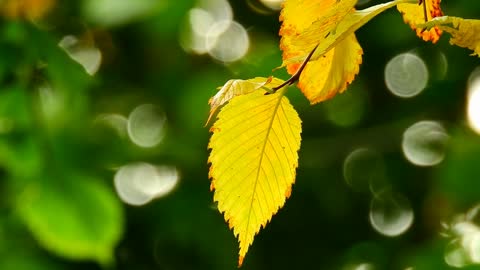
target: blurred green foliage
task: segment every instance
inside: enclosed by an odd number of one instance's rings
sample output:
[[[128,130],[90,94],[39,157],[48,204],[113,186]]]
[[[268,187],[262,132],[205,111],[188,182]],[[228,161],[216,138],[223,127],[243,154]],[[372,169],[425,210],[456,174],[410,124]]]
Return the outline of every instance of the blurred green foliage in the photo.
[[[278,13],[258,14],[248,5],[256,1],[231,1],[235,19],[247,28],[250,36],[250,51],[241,61],[225,65],[206,56],[186,53],[179,44],[179,36],[189,9],[195,5],[194,1],[138,1],[57,1],[53,9],[41,19],[32,20],[3,16],[0,20],[0,269],[235,269],[238,244],[214,206],[209,187],[207,157],[208,128],[203,128],[208,112],[208,100],[227,79],[266,76],[281,63],[281,53],[278,48]],[[451,269],[444,261],[444,251],[449,239],[441,236],[441,225],[480,202],[480,137],[470,130],[466,122],[467,81],[470,74],[480,62],[466,50],[450,46],[445,36],[437,45],[422,43],[403,22],[397,11],[391,10],[378,17],[357,32],[365,53],[360,75],[347,93],[312,108],[295,87],[288,94],[303,120],[303,138],[297,179],[291,197],[269,226],[259,234],[244,264],[244,269],[342,269],[366,263],[377,269]],[[344,161],[350,152],[361,147],[373,149],[381,155],[385,170],[385,179],[394,190],[403,194],[410,200],[415,217],[412,227],[403,235],[392,238],[379,235],[368,223],[371,194],[354,191],[345,183],[342,171]],[[116,167],[139,161],[177,166],[182,178],[174,192],[143,207],[134,207],[123,204],[116,194],[113,182]],[[99,114],[113,113],[127,116],[131,110],[142,103],[152,103],[163,109],[169,121],[166,138],[159,146],[147,149],[136,146],[107,126],[94,123]],[[417,167],[406,160],[401,150],[402,132],[414,123],[426,119],[442,122],[450,136],[444,162],[434,167]],[[396,98],[387,91],[383,78],[384,68],[389,59],[400,53],[412,51],[423,57],[430,71],[428,88],[418,96],[410,99]],[[57,44],[66,34],[84,37],[97,45],[103,55],[99,72],[92,77]],[[443,2],[445,14],[480,19],[480,2],[468,0]],[[449,67],[445,73],[439,62],[442,53]],[[287,78],[284,71],[274,71],[275,76]]]

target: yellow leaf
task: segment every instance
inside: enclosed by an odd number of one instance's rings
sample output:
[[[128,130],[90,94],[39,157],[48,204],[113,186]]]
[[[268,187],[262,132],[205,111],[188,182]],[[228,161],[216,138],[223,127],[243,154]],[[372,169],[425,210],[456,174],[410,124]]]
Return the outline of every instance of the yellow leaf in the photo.
[[[325,28],[321,19],[314,22],[308,27],[301,32],[292,37],[289,38],[290,44],[285,43],[282,48],[290,52],[289,57],[283,57],[283,65],[298,64],[305,60],[309,52],[313,50],[318,45],[317,49],[311,59],[313,60],[317,59],[325,54],[339,43],[376,16],[388,9],[402,3],[415,2],[419,0],[397,0],[376,5],[363,10],[350,11],[333,29]],[[302,52],[294,54],[301,47]],[[282,40],[286,37],[282,36]]]
[[[399,4],[397,8],[403,16],[405,22],[410,25],[411,28],[416,31],[416,34],[425,41],[432,41],[434,44],[438,41],[442,33],[442,32],[438,27],[434,27],[428,30],[423,29],[425,28],[418,27],[418,25],[437,17],[443,16],[443,13],[441,9],[440,4],[441,0],[424,0],[417,3],[409,3]]]
[[[450,44],[455,45],[473,50],[473,55],[476,55],[480,57],[480,20],[469,19],[465,19],[457,17],[443,16],[445,17],[438,17],[421,26],[429,28],[433,27],[437,27],[451,35]]]
[[[319,33],[319,36],[324,37],[329,32],[333,30],[336,26],[348,13],[352,11],[357,0],[346,0],[342,1],[334,0],[285,0],[280,16],[282,24],[279,34],[281,36],[280,47],[283,52],[283,59],[287,59],[298,56],[305,56],[311,51],[316,44],[321,43],[321,39],[317,40],[315,44],[309,48],[302,46],[295,46],[294,42],[297,37],[310,27],[315,21],[322,21],[322,33]],[[287,66],[287,69],[290,74],[294,74],[300,65],[299,63],[294,63]]]
[[[332,1],[336,8],[330,7],[329,11],[319,16],[309,24],[305,23],[305,19],[299,21],[297,28],[293,27],[297,21],[288,17],[295,15],[293,11],[300,12],[301,8],[293,6],[288,8],[295,3],[300,4],[304,1],[296,0],[291,1],[287,0],[282,12],[284,21],[280,32],[282,36],[281,47],[284,51],[283,58],[283,63],[290,73],[294,72],[306,58],[309,52],[316,48],[315,52],[312,57],[312,61],[307,64],[300,77],[298,85],[304,94],[312,104],[320,102],[330,98],[336,94],[345,91],[346,87],[352,82],[359,71],[359,66],[362,62],[363,51],[357,41],[354,32],[370,20],[382,12],[400,3],[411,2],[413,0],[398,0],[374,6],[363,10],[354,11],[352,2],[346,1]],[[331,9],[341,15],[330,14]]]
[[[239,266],[241,265],[249,247],[252,243],[255,235],[269,222],[271,218],[284,204],[291,191],[291,187],[294,182],[296,170],[298,163],[298,152],[300,145],[301,121],[296,112],[284,95],[284,90],[280,90],[274,94],[266,95],[264,90],[258,90],[246,95],[235,97],[221,109],[217,120],[211,129],[213,133],[209,143],[211,151],[209,158],[211,165],[209,173],[211,180],[211,188],[214,192],[214,201],[218,202],[218,208],[238,239],[240,247],[239,256]]]
[[[218,108],[220,107],[236,96],[244,95],[264,87],[268,88],[272,88],[279,85],[284,81],[273,77],[266,78],[262,77],[255,77],[257,78],[246,80],[242,80],[238,79],[234,80],[230,80],[222,87],[220,89],[216,95],[209,100],[209,104],[211,107],[208,119],[206,124],[208,124]]]
[[[362,62],[362,49],[353,33],[350,36],[338,43],[338,45],[316,60],[308,63],[300,76],[298,86],[311,103],[314,104],[331,98],[338,93],[342,93],[353,80],[359,71],[359,67]]]

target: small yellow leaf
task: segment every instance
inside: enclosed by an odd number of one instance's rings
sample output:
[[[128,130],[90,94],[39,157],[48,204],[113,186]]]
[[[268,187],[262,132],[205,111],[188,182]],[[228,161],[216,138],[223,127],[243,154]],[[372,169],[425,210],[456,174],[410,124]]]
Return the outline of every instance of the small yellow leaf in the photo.
[[[417,3],[408,3],[400,4],[396,7],[403,16],[405,22],[410,25],[411,28],[416,31],[417,36],[421,38],[425,41],[432,41],[432,43],[436,43],[439,39],[442,33],[441,29],[434,27],[428,30],[423,29],[425,28],[418,27],[419,24],[422,24],[434,18],[439,17],[443,15],[440,5],[441,0],[422,0],[425,2]]]
[[[473,50],[473,55],[476,55],[480,57],[480,20],[469,19],[465,19],[457,17],[443,16],[445,17],[438,17],[421,26],[426,28],[437,27],[451,35],[450,43],[457,46]]]
[[[281,89],[275,94],[265,95],[266,91],[258,90],[246,95],[235,97],[221,109],[217,120],[212,128],[213,134],[208,145],[211,150],[209,158],[211,165],[209,173],[211,180],[211,188],[215,190],[214,195],[214,201],[218,202],[218,208],[238,239],[240,247],[239,256],[239,266],[241,265],[249,247],[252,243],[255,235],[269,222],[272,217],[284,204],[290,193],[298,164],[298,151],[300,146],[301,121]]]
[[[299,80],[298,86],[311,103],[314,104],[331,98],[338,93],[342,93],[353,80],[359,71],[359,67],[362,62],[362,49],[353,33],[350,36],[338,43],[338,45],[316,60],[308,63],[302,73]]]
[[[238,79],[234,80],[230,80],[222,87],[220,89],[216,95],[209,100],[209,104],[211,107],[208,119],[206,125],[209,123],[212,117],[215,113],[219,107],[220,107],[236,96],[248,94],[254,91],[264,87],[268,88],[272,88],[279,85],[284,81],[273,77],[266,78],[262,77],[255,77],[257,78],[246,80],[242,80]]]

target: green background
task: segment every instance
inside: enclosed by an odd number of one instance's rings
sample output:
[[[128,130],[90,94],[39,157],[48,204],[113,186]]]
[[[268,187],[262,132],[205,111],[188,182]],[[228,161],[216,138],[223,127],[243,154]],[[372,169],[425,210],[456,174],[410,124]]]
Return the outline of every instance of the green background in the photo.
[[[208,114],[208,99],[228,80],[271,75],[273,69],[281,64],[281,52],[278,47],[278,12],[259,13],[251,5],[259,6],[255,1],[231,1],[235,19],[247,29],[250,37],[250,52],[240,61],[225,65],[207,56],[187,53],[180,47],[179,38],[188,12],[195,4],[193,0],[123,1],[129,8],[96,17],[95,12],[87,8],[91,1],[58,1],[53,11],[40,22],[33,23],[20,19],[0,18],[0,126],[4,127],[0,133],[0,269],[236,269],[238,247],[236,240],[216,208],[209,187],[207,157],[208,127],[204,127]],[[449,45],[446,35],[436,44],[424,43],[415,36],[396,10],[392,9],[377,17],[356,33],[365,52],[359,75],[346,93],[324,103],[312,107],[294,86],[287,94],[303,121],[302,144],[296,182],[285,206],[257,236],[245,260],[243,269],[356,269],[349,266],[368,263],[375,269],[450,269],[444,260],[444,250],[451,239],[441,236],[443,222],[449,223],[455,215],[466,212],[480,201],[480,136],[469,129],[466,118],[467,82],[471,73],[480,63],[479,58],[470,56],[470,51]],[[403,194],[410,202],[415,218],[410,230],[398,237],[387,237],[375,232],[368,219],[372,193],[351,188],[344,180],[342,164],[351,151],[364,146],[378,153],[383,164],[380,173],[393,191]],[[123,204],[114,191],[112,168],[137,161],[176,166],[182,176],[174,192],[141,207]],[[108,113],[127,115],[142,103],[152,103],[162,108],[168,119],[167,136],[158,147],[147,149],[136,146],[107,127],[91,124],[98,115]],[[449,136],[444,162],[432,167],[417,167],[404,158],[401,146],[403,131],[421,119],[441,122]],[[406,99],[396,97],[387,90],[384,80],[385,65],[392,57],[405,52],[415,52],[423,58],[430,72],[427,88],[417,97]],[[103,62],[97,74],[90,76],[57,45],[64,35],[83,35],[88,32],[103,55]],[[480,19],[480,2],[469,0],[445,1],[443,11],[448,15]],[[63,99],[54,116],[46,116],[41,108],[38,87],[47,81]],[[272,74],[287,80],[286,73],[281,70]],[[362,167],[357,174],[373,173]],[[442,70],[445,63],[449,65],[444,75]],[[443,53],[447,62],[438,60]]]

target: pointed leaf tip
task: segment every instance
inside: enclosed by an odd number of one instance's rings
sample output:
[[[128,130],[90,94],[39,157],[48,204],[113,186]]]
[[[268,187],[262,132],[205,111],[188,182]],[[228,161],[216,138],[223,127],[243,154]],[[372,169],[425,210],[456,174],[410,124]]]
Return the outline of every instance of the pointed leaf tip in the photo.
[[[238,268],[240,268],[242,266],[244,258],[243,256],[239,256],[238,264]]]

